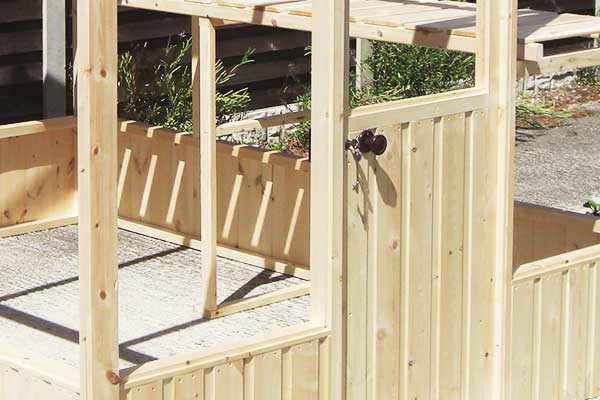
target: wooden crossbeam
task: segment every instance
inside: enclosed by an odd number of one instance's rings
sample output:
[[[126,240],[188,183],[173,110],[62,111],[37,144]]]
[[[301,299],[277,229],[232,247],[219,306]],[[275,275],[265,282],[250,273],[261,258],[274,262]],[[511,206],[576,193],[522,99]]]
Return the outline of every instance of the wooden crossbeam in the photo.
[[[216,310],[212,311],[209,318],[217,318],[232,314],[257,308],[294,298],[301,297],[310,294],[310,283],[308,282],[281,289],[268,293],[226,302],[219,305]]]

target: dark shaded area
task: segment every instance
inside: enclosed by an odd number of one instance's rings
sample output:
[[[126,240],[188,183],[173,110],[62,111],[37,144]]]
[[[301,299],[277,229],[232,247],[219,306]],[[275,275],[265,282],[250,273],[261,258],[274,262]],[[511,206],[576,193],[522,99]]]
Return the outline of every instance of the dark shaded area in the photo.
[[[217,29],[217,57],[222,58],[226,66],[236,65],[249,47],[255,49],[254,62],[240,72],[224,89],[234,89],[248,86],[252,99],[251,108],[261,108],[291,102],[303,89],[309,78],[310,59],[304,56],[310,37],[309,33],[256,26],[225,26]],[[0,100],[4,106],[0,111],[0,124],[42,118],[42,39],[41,0],[8,0],[0,2]],[[149,70],[155,67],[153,63],[170,40],[178,40],[178,35],[190,32],[190,17],[150,11],[121,8],[119,14],[119,51],[123,52],[138,46],[145,46]],[[71,0],[65,0],[69,16],[66,22],[67,45],[71,48],[73,28],[70,19]],[[72,113],[72,97],[66,98],[68,113]],[[72,58],[70,48],[67,52],[67,62],[71,64]]]

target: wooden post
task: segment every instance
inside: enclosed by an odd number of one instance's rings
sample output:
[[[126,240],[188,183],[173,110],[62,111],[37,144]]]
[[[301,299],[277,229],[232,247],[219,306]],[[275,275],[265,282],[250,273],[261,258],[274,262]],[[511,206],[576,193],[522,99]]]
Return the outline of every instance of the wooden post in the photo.
[[[42,5],[43,23],[43,70],[42,74],[43,82],[43,110],[44,118],[49,118],[62,116],[66,115],[66,56],[65,1],[44,0]]]
[[[201,230],[202,252],[202,309],[204,317],[210,317],[212,312],[217,309],[216,270],[217,225],[216,186],[216,77],[215,73],[216,43],[215,29],[210,19],[193,17],[193,44],[195,55],[192,60],[195,60],[193,86],[194,96],[194,134],[200,135],[200,166]]]
[[[372,54],[372,44],[370,40],[357,38],[356,41],[356,87],[360,89],[371,83],[373,78],[371,70],[365,66],[364,61],[369,58]]]
[[[80,304],[81,394],[82,400],[117,400],[119,396],[118,312],[117,285],[118,274],[117,253],[117,0],[79,0],[78,6],[78,149],[79,229]]]
[[[349,0],[329,0],[313,2],[312,63],[311,156],[310,239],[311,291],[311,320],[332,327],[332,335],[327,346],[330,356],[327,364],[330,371],[330,384],[325,398],[336,400],[343,398],[345,389],[345,329],[344,320],[346,279],[345,264],[345,206],[347,202],[345,186],[346,177],[346,153],[344,149],[348,126],[349,20]]]
[[[495,257],[493,311],[494,315],[493,346],[493,386],[490,391],[493,399],[501,400],[509,397],[507,390],[508,365],[507,356],[509,352],[510,322],[510,293],[512,278],[512,257],[514,162],[515,116],[515,82],[517,74],[517,0],[486,1],[481,4],[485,7],[484,24],[487,56],[478,77],[489,90],[488,130],[496,140],[488,146],[495,146],[496,166],[494,187],[495,201],[495,216],[490,214],[490,218],[495,218]]]

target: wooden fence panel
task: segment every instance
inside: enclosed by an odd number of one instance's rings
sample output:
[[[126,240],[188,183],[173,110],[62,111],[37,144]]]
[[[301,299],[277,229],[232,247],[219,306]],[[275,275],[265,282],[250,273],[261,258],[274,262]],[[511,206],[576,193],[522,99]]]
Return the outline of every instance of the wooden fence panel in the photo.
[[[122,390],[122,399],[127,400],[257,400],[326,400],[319,392],[319,388],[325,385],[328,373],[319,369],[321,359],[328,356],[326,343],[327,339],[314,339],[305,342],[257,352],[249,352],[234,360],[205,365],[197,369],[185,368],[185,373],[174,372],[151,382],[125,384]]]
[[[19,355],[5,347],[0,349],[0,400],[74,400],[79,399],[79,390],[78,373],[76,369],[56,361],[40,360],[30,355]]]
[[[600,343],[600,332],[598,328],[598,271],[600,259],[600,244],[590,247],[521,266],[514,275],[512,294],[510,380],[512,400],[547,399],[559,400],[592,398],[600,395],[598,347]]]
[[[347,395],[349,399],[440,399],[485,398],[491,380],[493,263],[489,256],[494,250],[494,222],[491,213],[495,199],[486,180],[494,171],[494,156],[490,154],[492,136],[484,127],[487,112],[477,110],[377,128],[377,132],[386,135],[389,148],[378,158],[367,155],[351,165],[349,176],[351,183],[358,178],[358,187],[349,193],[349,235],[358,248],[349,250],[348,327],[349,358]],[[364,241],[368,243],[368,249],[361,248]]]
[[[36,135],[24,135],[0,139],[0,228],[49,218],[73,216],[76,211],[76,184],[77,176],[75,156],[76,152],[76,136],[73,127],[61,127]],[[36,123],[26,123],[18,129],[26,132],[29,125],[33,127]],[[1,131],[11,130],[13,126],[4,126]]]
[[[600,243],[600,234],[594,232],[594,226],[598,218],[590,215],[586,215],[519,202],[515,202],[514,215],[514,243],[513,264],[514,268],[526,263],[554,256]]]
[[[309,237],[308,222],[310,187],[308,160],[275,152],[267,152],[241,145],[219,142],[217,148],[217,166],[218,240],[221,244],[304,266],[309,264]],[[119,217],[179,233],[196,239],[200,238],[200,211],[199,188],[200,181],[199,140],[189,135],[179,135],[175,131],[164,129],[151,129],[144,124],[124,123],[119,135],[120,183],[120,200]]]

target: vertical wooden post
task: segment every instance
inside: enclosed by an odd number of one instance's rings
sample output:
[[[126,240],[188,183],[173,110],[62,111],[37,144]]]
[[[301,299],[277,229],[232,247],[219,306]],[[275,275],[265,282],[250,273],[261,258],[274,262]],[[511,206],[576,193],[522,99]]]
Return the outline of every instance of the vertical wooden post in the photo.
[[[356,41],[356,87],[359,89],[363,88],[372,81],[372,71],[364,65],[364,61],[369,58],[372,54],[372,44],[370,40],[357,38]]]
[[[517,0],[485,0],[483,4],[485,8],[485,24],[487,44],[487,57],[485,61],[485,71],[481,75],[489,91],[489,99],[488,128],[496,140],[488,146],[495,146],[496,154],[495,197],[495,250],[494,292],[493,303],[494,322],[493,341],[493,358],[494,362],[492,394],[494,399],[500,400],[508,397],[507,387],[510,320],[510,292],[512,277],[512,257],[514,164],[515,112],[515,85],[517,66]]]
[[[195,103],[194,107],[194,134],[199,134],[200,138],[201,163],[200,167],[201,228],[202,252],[202,308],[204,317],[210,317],[212,312],[217,309],[216,270],[217,223],[216,188],[216,77],[215,73],[216,43],[215,29],[210,19],[202,18],[193,18],[193,37],[195,41],[193,45],[196,54],[193,58],[195,62],[193,85]]]
[[[81,397],[85,400],[115,400],[119,399],[118,354],[118,314],[117,283],[118,275],[117,252],[117,0],[78,1],[78,156],[80,301]]]
[[[43,81],[43,110],[44,118],[49,118],[63,116],[66,114],[66,57],[65,1],[44,0],[42,5],[43,23],[43,70],[42,75]]]
[[[345,188],[346,176],[346,155],[344,144],[348,133],[349,35],[349,0],[328,0],[313,2],[312,63],[311,156],[310,241],[311,289],[311,319],[332,327],[332,336],[327,346],[329,353],[330,383],[326,399],[337,400],[343,398],[345,389],[345,327],[344,323],[346,279],[345,264],[345,205],[347,201]]]

